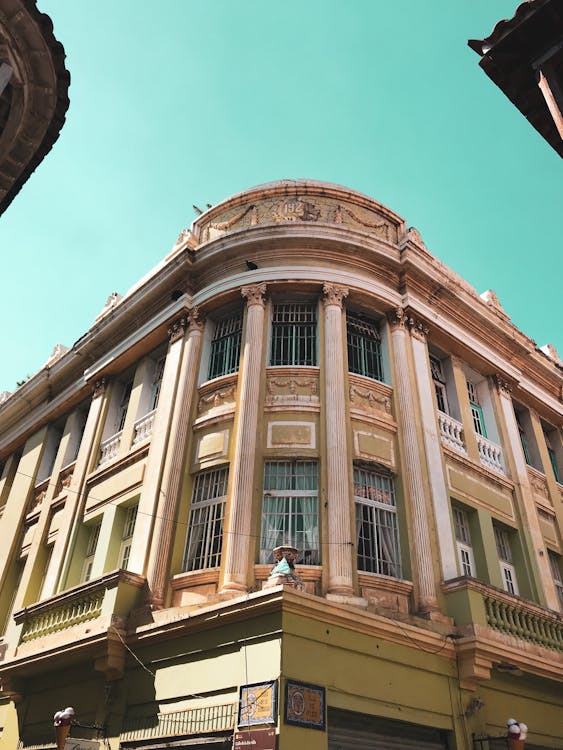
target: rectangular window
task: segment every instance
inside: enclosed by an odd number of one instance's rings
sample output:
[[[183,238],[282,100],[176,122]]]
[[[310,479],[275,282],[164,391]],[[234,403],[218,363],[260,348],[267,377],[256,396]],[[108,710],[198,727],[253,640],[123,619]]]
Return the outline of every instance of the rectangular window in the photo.
[[[318,497],[318,467],[316,461],[295,460],[266,462],[264,474],[264,494],[262,516],[260,563],[273,563],[273,549],[284,544],[296,547],[299,551],[298,564],[315,565],[320,563]]]
[[[438,410],[446,414],[449,414],[449,410],[446,391],[445,380],[442,368],[441,362],[437,357],[430,356],[430,365],[433,383],[435,391]]]
[[[454,507],[453,511],[454,527],[461,573],[464,576],[475,576],[475,565],[472,547],[468,517],[466,512],[460,508]]]
[[[561,570],[561,557],[552,551],[548,551],[550,565],[554,582],[558,595],[561,608],[563,608],[563,576]]]
[[[561,482],[560,477],[555,451],[551,447],[547,447],[550,463],[554,472],[555,480],[559,483]]]
[[[216,324],[211,345],[208,379],[212,379],[217,377],[235,372],[239,369],[239,365],[242,330],[242,314],[239,313],[233,316],[219,320]]]
[[[271,344],[270,365],[277,366],[315,366],[317,362],[317,345],[316,341],[317,329],[317,311],[315,304],[287,303],[274,305],[272,324],[272,337]]]
[[[522,447],[525,458],[526,464],[532,466],[532,463],[526,434],[522,426],[518,417],[516,417],[517,426]]]
[[[129,562],[137,514],[138,509],[138,505],[134,505],[129,507],[126,512],[122,536],[122,541],[120,551],[120,558],[119,569],[127,570]]]
[[[122,385],[123,388],[118,410],[117,428],[117,432],[122,432],[125,423],[127,412],[129,402],[134,381],[130,380]]]
[[[503,582],[503,587],[509,594],[518,595],[518,588],[516,574],[512,559],[512,555],[510,541],[510,533],[506,530],[495,525],[494,532],[501,573]]]
[[[200,472],[195,478],[192,495],[191,507],[188,526],[188,535],[183,564],[183,571],[189,571],[219,567],[221,559],[224,520],[228,481],[228,467]]]
[[[90,580],[96,550],[101,527],[101,522],[100,522],[90,527],[85,559],[83,569],[82,581],[86,582]]]
[[[348,313],[346,318],[347,330],[348,368],[350,372],[359,374],[379,381],[383,381],[383,375],[381,349],[381,338],[376,324],[372,321],[360,318]]]
[[[156,361],[151,390],[150,406],[149,411],[154,411],[157,407],[161,389],[166,356],[163,356]]]
[[[474,429],[476,433],[486,438],[487,437],[483,412],[482,408],[480,404],[476,387],[471,381],[467,380],[467,386],[473,423]]]
[[[402,577],[397,517],[394,488],[392,479],[374,471],[354,466],[354,492],[356,527],[357,563],[359,570],[400,578]]]

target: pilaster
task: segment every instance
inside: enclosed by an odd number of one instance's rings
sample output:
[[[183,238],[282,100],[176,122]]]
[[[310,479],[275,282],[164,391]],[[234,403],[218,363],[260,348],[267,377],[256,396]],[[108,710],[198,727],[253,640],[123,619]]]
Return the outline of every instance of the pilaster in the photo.
[[[532,590],[530,593],[544,606],[557,610],[559,606],[558,595],[554,585],[547,552],[541,529],[516,419],[512,403],[510,382],[498,375],[494,378],[493,401],[497,415],[497,423],[503,439],[504,460],[514,484],[514,494],[520,522],[520,533],[524,549],[526,565]]]
[[[204,322],[197,308],[193,308],[184,316],[173,323],[169,330],[170,347],[163,375],[163,385],[157,414],[160,418],[153,436],[146,483],[141,498],[138,517],[141,525],[135,531],[130,569],[141,573],[144,556],[144,547],[149,546],[147,565],[147,581],[151,598],[151,605],[156,608],[163,607],[169,573],[170,558],[181,491],[181,482],[184,464]],[[150,532],[150,522],[154,523],[151,539]],[[154,477],[149,473],[152,467]]]
[[[425,479],[419,447],[416,423],[417,422],[413,388],[409,374],[408,339],[409,318],[402,308],[398,308],[387,314],[391,330],[392,352],[395,369],[395,390],[398,406],[397,415],[400,427],[398,435],[402,450],[404,488],[410,502],[412,529],[411,550],[413,554],[413,572],[417,610],[422,611],[434,611],[438,609],[436,586],[431,556],[430,537],[425,490]]]
[[[348,296],[349,288],[326,282],[323,287],[325,354],[324,370],[325,392],[325,417],[328,519],[328,595],[353,596],[353,568],[352,553],[355,547],[352,541],[352,530],[350,484],[345,406],[346,400],[344,374],[344,351],[342,333],[343,300]]]
[[[440,434],[437,419],[434,391],[431,377],[427,344],[428,329],[420,322],[416,322],[410,327],[414,367],[418,388],[423,437],[438,540],[439,553],[443,580],[448,580],[457,576],[457,561],[452,529],[451,508],[444,465]]]
[[[246,327],[237,392],[237,419],[235,427],[233,462],[231,467],[229,487],[230,494],[226,527],[222,591],[247,591],[249,572],[252,502],[258,420],[258,394],[263,361],[263,338],[266,283],[241,288],[241,292],[247,303]]]

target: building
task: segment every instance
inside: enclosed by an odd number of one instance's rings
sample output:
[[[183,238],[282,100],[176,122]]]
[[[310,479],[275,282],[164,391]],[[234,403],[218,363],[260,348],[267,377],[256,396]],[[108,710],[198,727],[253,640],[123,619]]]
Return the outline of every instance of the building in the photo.
[[[481,40],[471,40],[467,43],[481,58],[479,65],[552,147],[563,157],[563,3],[559,0],[526,0],[517,7],[513,18],[499,21],[489,36]]]
[[[318,750],[372,747],[488,749],[503,747],[508,717],[529,724],[528,750],[563,747],[561,720],[563,704],[563,525],[562,366],[553,347],[542,351],[512,324],[493,291],[482,295],[430,254],[417,230],[374,199],[332,184],[286,179],[247,190],[209,209],[181,234],[170,254],[123,297],[113,294],[91,328],[68,350],[57,347],[50,362],[0,405],[0,536],[1,750],[53,747],[52,713],[71,704],[77,713],[72,737],[105,736],[112,750],[206,747],[307,748]],[[296,570],[272,577],[273,550],[282,544],[298,549]]]
[[[63,47],[54,37],[51,19],[37,9],[36,0],[0,0],[0,214],[2,214],[49,151],[59,136],[69,104],[68,93],[70,76],[65,66],[65,53]]]

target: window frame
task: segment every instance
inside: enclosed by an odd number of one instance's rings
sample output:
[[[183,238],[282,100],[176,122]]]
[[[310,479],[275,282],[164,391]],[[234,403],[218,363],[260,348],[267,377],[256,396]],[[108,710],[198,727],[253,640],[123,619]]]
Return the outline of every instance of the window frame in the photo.
[[[379,471],[374,467],[367,467],[356,463],[353,468],[354,503],[356,534],[356,558],[358,571],[377,574],[402,580],[402,567],[400,538],[395,491],[392,477]],[[386,532],[392,538],[385,540]],[[365,535],[361,536],[362,531],[366,531]]]
[[[124,509],[125,513],[119,555],[119,569],[128,570],[128,567],[138,511],[138,503],[137,503]]]
[[[508,593],[515,596],[519,596],[519,590],[515,566],[513,562],[510,532],[503,527],[493,523],[494,535],[503,585],[504,590]]]
[[[210,380],[239,371],[242,341],[243,321],[243,310],[239,311],[233,314],[224,316],[216,320],[210,343],[209,356],[207,372],[207,379]]]
[[[476,386],[471,380],[467,379],[466,381],[470,407],[472,416],[473,426],[475,433],[487,439],[487,434],[483,410],[480,404]]]
[[[93,565],[101,528],[101,520],[96,523],[89,526],[88,529],[89,533],[86,550],[86,553],[82,570],[81,582],[88,582],[91,578],[91,573]]]
[[[348,371],[384,383],[384,377],[382,353],[382,341],[378,325],[376,321],[351,312],[346,311],[346,336]]]
[[[319,465],[317,459],[275,459],[264,461],[264,479],[260,539],[260,564],[274,563],[272,551],[275,547],[287,544],[294,546],[299,550],[298,565],[321,565],[319,497]],[[288,479],[293,486],[285,487],[271,486],[275,479]],[[276,464],[279,469],[284,466],[290,469],[290,473],[278,474],[271,471]],[[298,489],[300,477],[304,486],[308,481],[311,486]],[[315,469],[307,474],[306,467]],[[308,500],[309,512],[305,512]],[[304,473],[296,473],[301,469]]]
[[[182,564],[182,571],[187,572],[219,568],[221,564],[229,474],[229,465],[225,465],[204,470],[195,475],[192,488],[192,494],[186,539]],[[197,533],[201,527],[203,532]]]
[[[464,576],[476,577],[476,573],[475,560],[471,538],[470,523],[467,511],[457,506],[453,506],[452,511],[454,526],[454,533],[458,555],[460,574]]]
[[[306,302],[288,301],[273,303],[271,317],[271,330],[268,360],[268,365],[274,367],[318,367],[318,302]],[[277,314],[281,316],[286,315],[290,317],[295,314],[306,316],[311,316],[309,320],[276,320]],[[282,342],[288,341],[286,347],[291,352],[284,354]],[[304,342],[305,352],[299,352],[301,346],[300,342]],[[287,336],[282,335],[285,327]]]
[[[563,611],[563,575],[561,567],[561,556],[553,551],[548,549],[548,556],[553,582],[559,599],[560,607]]]
[[[450,416],[449,402],[448,402],[445,377],[443,371],[441,360],[431,353],[429,356],[431,375],[436,397],[437,407],[440,412]]]

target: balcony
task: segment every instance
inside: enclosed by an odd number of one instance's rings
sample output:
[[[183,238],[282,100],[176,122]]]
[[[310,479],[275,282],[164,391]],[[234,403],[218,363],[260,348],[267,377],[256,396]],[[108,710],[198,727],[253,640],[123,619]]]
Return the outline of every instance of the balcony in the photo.
[[[132,443],[134,446],[144,442],[150,438],[152,434],[154,421],[156,410],[153,410],[137,420],[134,424],[134,430]]]
[[[121,440],[122,435],[122,431],[121,431],[101,442],[100,447],[100,453],[98,463],[100,466],[115,458],[117,455]]]
[[[563,681],[563,616],[555,612],[469,577],[460,577],[447,582],[443,586],[448,614],[453,617],[459,633],[462,637],[456,644],[466,687],[474,690],[478,681],[490,678],[490,671],[494,665],[508,666],[513,670],[520,670],[561,682]]]
[[[476,436],[480,462],[485,467],[504,474],[504,467],[501,447],[481,435],[477,434]]]
[[[100,662],[96,668],[112,675],[122,669],[124,657],[123,645],[119,636],[133,607],[137,604],[145,579],[135,574],[121,570],[108,574],[14,613],[15,625],[19,626],[14,633],[15,642],[8,644],[7,658],[0,666],[0,677],[8,671],[12,672],[23,666],[28,672],[31,664],[48,667],[48,660],[55,650],[60,658],[76,658],[76,654],[82,650],[86,653],[93,647],[99,655],[101,644],[106,643],[106,659],[96,659]]]
[[[463,428],[462,424],[444,412],[438,411],[438,419],[442,443],[456,451],[462,455],[467,455],[467,451],[463,439]]]

